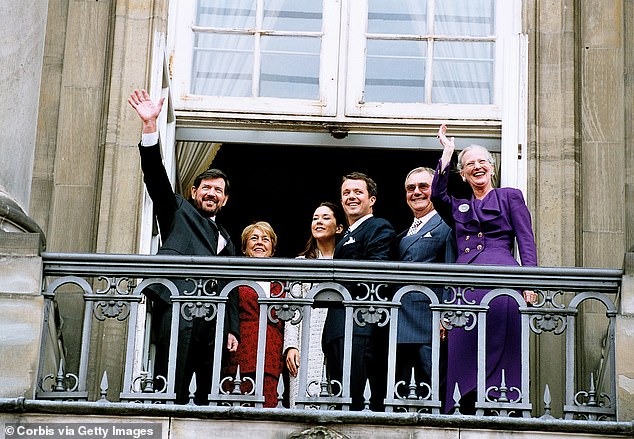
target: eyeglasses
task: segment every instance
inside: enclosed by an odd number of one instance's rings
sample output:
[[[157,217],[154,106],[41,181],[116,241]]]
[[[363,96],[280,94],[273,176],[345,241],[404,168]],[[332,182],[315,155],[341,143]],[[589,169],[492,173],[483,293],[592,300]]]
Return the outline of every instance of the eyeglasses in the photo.
[[[476,166],[476,162],[475,161],[471,161],[465,164],[464,163],[464,168],[467,169],[471,169],[475,167]],[[480,166],[484,166],[487,164],[491,164],[488,160],[484,159],[481,159],[477,161],[477,164]]]
[[[419,183],[417,184],[409,184],[405,186],[406,191],[409,192],[414,192],[417,188],[421,191],[427,190],[430,186],[428,183]]]

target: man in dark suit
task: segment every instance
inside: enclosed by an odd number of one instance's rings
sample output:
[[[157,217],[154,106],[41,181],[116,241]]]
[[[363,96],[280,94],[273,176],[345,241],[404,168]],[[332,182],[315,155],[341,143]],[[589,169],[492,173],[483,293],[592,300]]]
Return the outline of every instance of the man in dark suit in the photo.
[[[414,216],[414,220],[409,229],[402,232],[397,236],[398,246],[398,259],[403,261],[453,263],[456,258],[456,245],[452,229],[446,225],[437,213],[430,199],[432,182],[435,171],[430,168],[418,167],[409,172],[405,181],[406,201]],[[431,371],[432,314],[429,308],[429,299],[422,293],[413,292],[403,295],[398,321],[396,373],[397,382],[403,380],[408,385],[414,368],[416,383],[424,382],[430,385]],[[435,291],[440,301],[443,291],[438,287]]]
[[[174,193],[162,161],[158,136],[157,121],[163,102],[163,97],[156,103],[152,102],[145,90],[135,90],[128,100],[143,122],[142,137],[139,147],[142,169],[147,190],[153,202],[161,235],[162,245],[158,253],[167,255],[224,256],[235,256],[235,249],[227,231],[216,222],[216,216],[228,200],[230,188],[228,177],[219,169],[208,169],[196,178],[191,189],[191,200],[185,200],[181,195]],[[176,403],[187,403],[189,394],[189,386],[193,373],[196,373],[197,390],[195,396],[196,405],[207,404],[207,396],[210,392],[216,320],[206,321],[203,315],[186,319],[181,316],[179,330],[175,385]],[[169,290],[159,285],[147,290],[145,294],[153,300],[153,327],[156,338],[156,358],[155,373],[166,377],[172,312]],[[239,330],[237,296],[230,293],[227,304],[225,326],[226,349],[234,352],[238,347]],[[191,292],[195,290],[193,282],[183,279],[174,279],[181,296],[186,291]],[[215,285],[215,290],[220,291],[220,285]]]
[[[354,172],[343,177],[341,189],[341,203],[349,224],[349,228],[335,248],[333,259],[377,260],[390,260],[393,255],[395,239],[394,229],[388,221],[373,216],[373,206],[376,202],[377,190],[376,183],[369,177],[362,173]],[[383,411],[387,382],[386,376],[387,362],[387,335],[386,328],[380,328],[375,324],[368,324],[361,326],[354,324],[352,342],[352,361],[350,375],[351,410],[362,410],[364,406],[364,395],[365,383],[369,379],[371,395],[369,408],[374,411]],[[326,359],[329,377],[340,382],[343,376],[343,366],[345,311],[343,307],[335,307],[329,309],[322,336],[322,345]],[[347,285],[353,299],[366,296],[366,288],[356,285]]]

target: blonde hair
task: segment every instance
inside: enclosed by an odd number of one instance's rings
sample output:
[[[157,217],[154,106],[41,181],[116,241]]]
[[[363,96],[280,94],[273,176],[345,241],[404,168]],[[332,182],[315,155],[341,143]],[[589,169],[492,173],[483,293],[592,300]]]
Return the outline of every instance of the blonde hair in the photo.
[[[246,253],[247,242],[250,237],[255,229],[258,229],[268,235],[271,240],[272,248],[272,254],[275,253],[277,242],[277,236],[271,225],[265,221],[259,221],[246,226],[241,235],[242,251],[244,253]]]

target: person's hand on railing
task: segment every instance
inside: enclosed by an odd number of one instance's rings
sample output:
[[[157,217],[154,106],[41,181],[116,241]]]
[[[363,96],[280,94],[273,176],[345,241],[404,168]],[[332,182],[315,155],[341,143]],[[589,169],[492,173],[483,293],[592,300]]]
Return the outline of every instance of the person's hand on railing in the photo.
[[[441,341],[445,341],[447,337],[447,331],[445,327],[441,324],[440,327],[440,339]]]
[[[227,338],[228,338],[226,347],[228,351],[233,352],[237,351],[237,350],[239,343],[237,339],[233,334],[229,333]]]
[[[530,306],[534,305],[537,301],[538,296],[537,293],[531,290],[524,290],[523,293],[524,300],[525,300],[528,306]]]
[[[298,372],[298,368],[300,364],[300,355],[298,349],[294,348],[288,348],[286,355],[286,364],[290,374],[295,377]]]

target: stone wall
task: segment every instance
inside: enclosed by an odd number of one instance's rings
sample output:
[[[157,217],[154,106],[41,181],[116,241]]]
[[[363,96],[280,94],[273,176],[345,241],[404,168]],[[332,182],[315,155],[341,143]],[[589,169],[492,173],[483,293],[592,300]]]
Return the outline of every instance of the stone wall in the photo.
[[[127,103],[127,95],[135,88],[148,88],[154,41],[166,32],[167,0],[131,2],[113,0],[99,1],[82,0],[76,1],[50,0],[49,5],[38,130],[31,205],[32,214],[47,232],[49,252],[101,252],[134,254],[138,252],[143,191],[137,148],[140,132],[140,122]],[[110,322],[94,322],[97,330],[91,344],[96,355],[91,358],[90,371],[93,385],[89,391],[97,393],[99,376],[92,376],[93,371],[108,369],[121,372],[109,376],[114,388],[118,386],[122,374],[118,340],[126,336],[120,326],[112,326]],[[69,352],[78,352],[78,338],[73,335],[81,333],[81,314],[79,292],[65,291],[58,295],[59,311],[65,323],[63,330]],[[76,359],[71,354],[67,365],[72,368]]]
[[[616,373],[617,397],[619,402],[617,415],[619,419],[634,419],[634,363],[632,360],[632,352],[634,352],[634,253],[630,252],[626,254],[624,264],[624,273],[621,292],[619,315],[617,319],[616,336]]]
[[[9,233],[0,231],[0,397],[17,397],[34,398],[38,372],[43,321],[43,298],[40,293],[41,287],[42,263],[39,253],[40,247],[40,235],[36,233]]]
[[[501,439],[511,437],[521,439],[605,439],[630,437],[632,429],[631,422],[597,425],[587,428],[573,424],[533,420],[526,422],[519,420],[512,421],[505,427],[488,419],[471,420],[465,419],[456,419],[452,421],[441,416],[429,417],[406,414],[392,416],[392,419],[360,415],[323,416],[280,410],[262,411],[257,414],[248,409],[201,411],[190,416],[184,412],[175,416],[143,413],[133,409],[130,416],[109,414],[109,407],[106,402],[101,414],[93,412],[92,416],[75,414],[31,414],[3,412],[0,403],[0,425],[5,428],[21,425],[25,428],[40,425],[52,430],[63,429],[68,433],[62,437],[82,437],[79,426],[83,426],[85,432],[92,426],[110,429],[114,426],[121,428],[133,424],[159,434],[141,437],[180,439],[200,437],[210,437],[240,439],[278,439],[282,438],[297,439],[364,439],[368,438],[397,439],[406,437],[416,439]],[[71,412],[82,410],[68,406]],[[111,433],[107,437],[117,437]]]
[[[0,62],[3,66],[2,79],[0,83],[0,100],[3,104],[3,110],[0,115],[0,194],[8,194],[24,211],[28,211],[34,155],[36,126],[38,113],[38,106],[44,47],[43,31],[46,24],[46,9],[47,1],[39,0],[25,0],[20,2],[6,1],[0,2]],[[3,213],[0,209],[0,221]]]
[[[577,266],[620,267],[624,251],[634,245],[634,86],[634,51],[630,50],[634,41],[634,2],[630,0],[608,0],[594,3],[571,0],[524,0],[523,5],[524,32],[529,36],[528,142],[529,164],[528,197],[533,214],[540,264],[547,266]],[[47,234],[49,251],[137,253],[143,192],[136,148],[140,125],[125,99],[132,88],[148,87],[156,42],[165,37],[168,0],[133,1],[49,0],[36,144],[30,214]],[[563,349],[542,352],[536,343],[532,348],[551,361],[536,360],[534,367],[540,373],[533,383],[533,394],[541,394],[544,382],[562,381]],[[104,325],[93,343],[98,353],[102,345],[111,347],[91,365],[91,371],[115,368],[120,354],[113,347],[123,334]],[[69,333],[78,333],[76,297],[60,295],[60,306]],[[597,347],[599,334],[587,333],[585,343]],[[587,362],[591,366],[596,361],[597,351],[589,348]],[[585,325],[591,327],[592,313],[587,314]],[[42,22],[36,15],[32,23]]]

